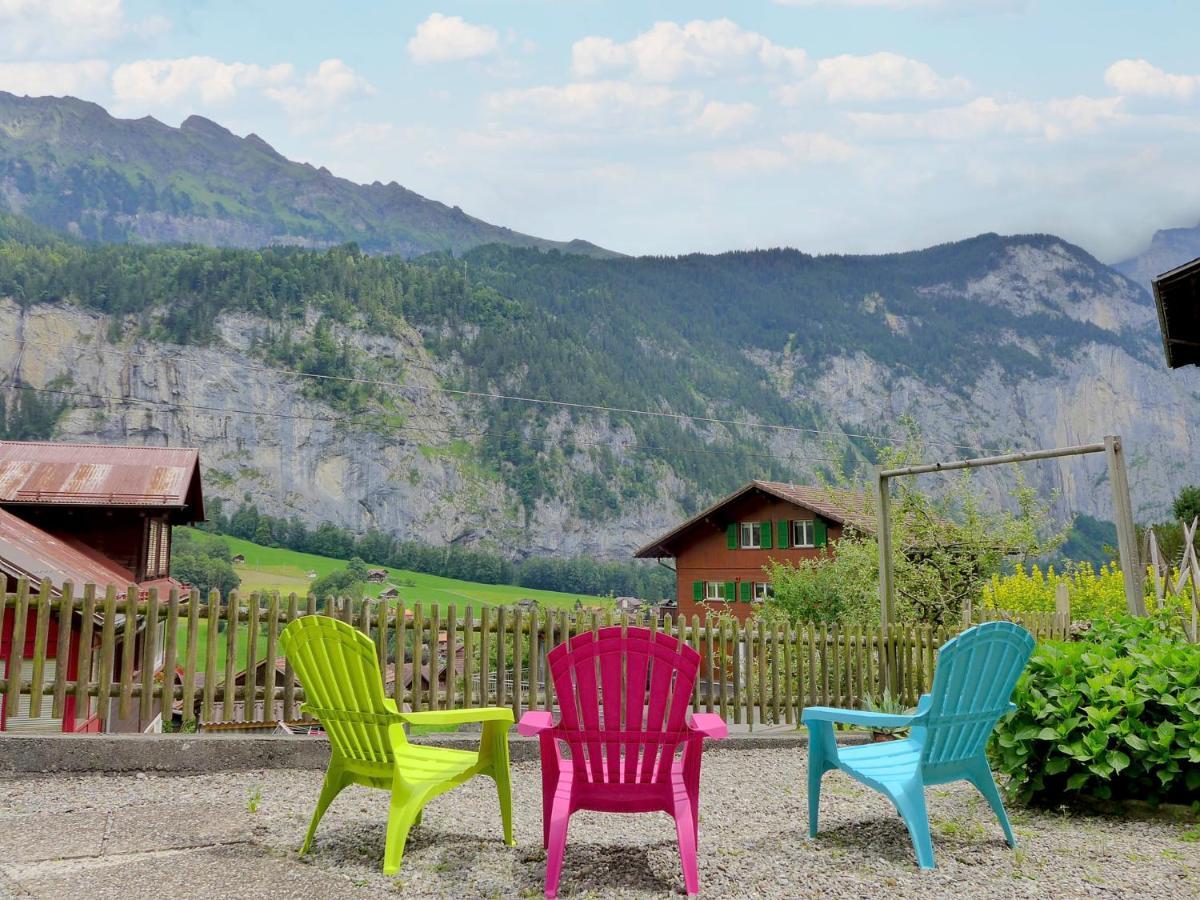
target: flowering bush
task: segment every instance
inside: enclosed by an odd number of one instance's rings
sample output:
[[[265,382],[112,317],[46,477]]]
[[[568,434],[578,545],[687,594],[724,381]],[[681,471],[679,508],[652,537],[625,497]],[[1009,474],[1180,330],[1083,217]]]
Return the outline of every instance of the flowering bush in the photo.
[[[1104,620],[1123,615],[1127,612],[1122,572],[1115,564],[1103,564],[1098,571],[1088,562],[1076,564],[1063,573],[1056,572],[1053,566],[1043,569],[1036,565],[1002,576],[993,576],[983,589],[983,604],[985,608],[1022,612],[1055,612],[1055,594],[1058,583],[1066,584],[1070,594],[1072,618],[1076,620]],[[1183,612],[1188,609],[1188,598],[1168,598],[1166,605]],[[1147,578],[1147,608],[1152,610],[1158,606],[1151,583]]]

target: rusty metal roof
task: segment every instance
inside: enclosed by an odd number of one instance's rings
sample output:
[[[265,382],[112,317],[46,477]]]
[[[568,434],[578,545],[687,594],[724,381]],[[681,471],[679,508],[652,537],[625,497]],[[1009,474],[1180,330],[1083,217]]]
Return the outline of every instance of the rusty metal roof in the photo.
[[[0,503],[169,508],[185,510],[191,514],[191,521],[204,518],[198,452],[194,449],[32,442],[0,441]]]
[[[722,508],[752,491],[758,490],[816,513],[822,517],[844,526],[850,526],[864,532],[874,532],[875,518],[867,495],[857,491],[755,480],[723,498],[662,536],[635,551],[635,558],[659,558],[675,554],[666,546],[699,523],[717,514]]]
[[[0,570],[15,578],[26,578],[35,583],[48,578],[57,596],[65,582],[72,581],[78,593],[86,583],[96,584],[102,590],[111,584],[116,586],[122,594],[133,580],[132,573],[110,561],[85,552],[83,548],[56,537],[0,508]]]

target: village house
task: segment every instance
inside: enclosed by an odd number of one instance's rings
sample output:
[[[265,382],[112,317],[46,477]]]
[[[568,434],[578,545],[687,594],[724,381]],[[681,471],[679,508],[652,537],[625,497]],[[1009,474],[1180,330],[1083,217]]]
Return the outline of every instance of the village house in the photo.
[[[53,597],[61,596],[64,583],[72,582],[77,598],[87,583],[96,585],[98,598],[113,584],[122,598],[132,584],[143,598],[152,587],[164,594],[180,585],[170,577],[171,528],[205,519],[198,451],[191,449],[82,445],[41,442],[0,442],[0,569],[7,593],[14,591],[21,577],[35,584],[48,580]],[[0,731],[99,731],[100,713],[91,699],[78,709],[72,697],[67,697],[62,718],[52,718],[46,703],[37,719],[28,715],[29,696],[23,694],[13,710],[0,703]],[[59,642],[66,634],[69,681],[78,678],[79,645],[86,632],[90,646],[98,646],[100,629],[86,626],[77,610],[70,623],[58,622],[57,607],[50,621],[43,681],[53,682]],[[0,656],[7,672],[20,659],[22,678],[30,678],[36,626],[32,612],[26,623],[23,653],[12,647],[14,609],[6,609],[0,631]],[[143,731],[157,727],[159,711],[157,702],[148,720],[141,721],[136,705],[128,718],[118,721],[115,700],[108,716],[108,731]],[[162,666],[162,659],[143,660],[144,628],[140,622],[132,667],[139,672],[144,665]],[[98,675],[98,654],[92,653],[92,671],[83,674],[89,679]],[[123,666],[118,646],[115,672]],[[161,633],[154,645],[164,647]]]
[[[398,599],[400,595],[399,590],[394,586],[389,586],[381,591],[377,599],[389,600],[392,599]]]
[[[872,532],[874,525],[865,493],[775,482],[753,481],[636,551],[635,556],[642,559],[675,559],[678,613],[688,618],[721,612],[730,613],[744,621],[773,591],[765,568],[771,561],[794,562],[832,553],[845,528]]]
[[[379,568],[373,568],[368,571],[367,577],[367,581],[371,583],[381,583],[385,582],[389,574],[387,569]]]

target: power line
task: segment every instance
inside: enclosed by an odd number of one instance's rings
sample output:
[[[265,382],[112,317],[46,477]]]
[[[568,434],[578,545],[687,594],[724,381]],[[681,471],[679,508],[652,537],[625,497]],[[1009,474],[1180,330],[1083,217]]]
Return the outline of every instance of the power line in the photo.
[[[238,365],[239,370],[257,371],[292,377],[363,385],[402,391],[420,391],[458,396],[604,413],[661,418],[678,422],[687,421],[734,427],[766,429],[786,433],[878,440],[882,435],[857,433],[734,419],[594,404],[483,391],[450,388],[442,386],[417,385],[345,375],[331,375],[252,364]],[[68,350],[140,360],[153,359],[165,360],[179,358],[150,354],[135,354],[119,351],[102,351],[92,348],[53,344],[11,337],[5,337],[19,345],[41,346],[56,350]],[[926,443],[975,452],[996,453],[999,448],[964,444],[929,438],[925,438]],[[435,370],[411,360],[406,363],[441,377]],[[216,366],[225,369],[235,368],[230,364],[215,362]]]

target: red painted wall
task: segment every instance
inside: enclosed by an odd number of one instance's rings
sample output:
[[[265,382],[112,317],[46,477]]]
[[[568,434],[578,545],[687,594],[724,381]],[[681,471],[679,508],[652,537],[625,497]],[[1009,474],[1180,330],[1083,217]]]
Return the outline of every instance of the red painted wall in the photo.
[[[86,699],[82,707],[78,709],[73,694],[69,693],[65,699],[62,732],[99,732],[99,718],[94,713],[91,698]],[[6,677],[12,653],[12,641],[16,609],[6,609],[0,631],[0,653]],[[73,617],[72,625],[66,637],[69,642],[67,680],[77,679],[80,634],[78,618]],[[58,652],[59,626],[57,611],[52,611],[48,623],[46,653],[47,658],[55,658]],[[30,609],[26,623],[23,652],[23,659],[32,659],[36,632],[36,611]],[[7,702],[0,698],[0,731],[6,730]],[[52,702],[51,694],[45,693],[43,697],[43,713],[48,713]],[[98,647],[98,638],[93,638],[93,648]]]
[[[791,503],[757,493],[752,493],[720,510],[720,517],[696,525],[686,537],[687,542],[678,548],[676,559],[678,611],[689,619],[695,614],[703,618],[708,614],[731,613],[741,620],[748,618],[758,608],[756,603],[741,602],[741,582],[763,582],[770,581],[763,568],[772,560],[792,562],[815,558],[832,549],[842,530],[840,525],[827,520],[827,550],[804,548],[758,550],[728,549],[726,527],[729,523],[794,520],[816,517],[815,513]],[[733,602],[696,602],[693,598],[693,584],[697,581],[736,582],[738,599]]]

